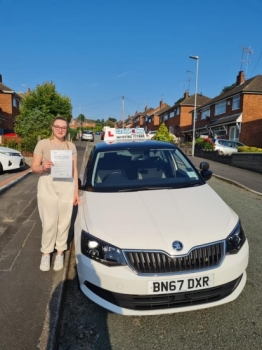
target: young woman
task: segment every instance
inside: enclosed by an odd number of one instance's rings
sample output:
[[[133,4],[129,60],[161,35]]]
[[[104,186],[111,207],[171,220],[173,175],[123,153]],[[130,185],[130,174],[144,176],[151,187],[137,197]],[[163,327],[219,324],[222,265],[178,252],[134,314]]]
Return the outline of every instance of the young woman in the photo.
[[[74,144],[66,140],[68,128],[68,123],[66,119],[62,117],[56,117],[52,124],[52,134],[50,138],[39,141],[34,150],[33,158],[32,171],[37,174],[41,175],[39,179],[37,195],[39,213],[42,223],[42,233],[41,250],[42,254],[40,270],[45,271],[50,271],[50,254],[56,249],[57,252],[53,267],[56,272],[63,268],[63,253],[67,248],[67,241],[71,218],[73,205],[77,205],[79,201],[78,188],[77,155],[76,148]],[[72,150],[72,177],[58,179],[51,177],[51,168],[54,164],[51,160],[51,150]]]

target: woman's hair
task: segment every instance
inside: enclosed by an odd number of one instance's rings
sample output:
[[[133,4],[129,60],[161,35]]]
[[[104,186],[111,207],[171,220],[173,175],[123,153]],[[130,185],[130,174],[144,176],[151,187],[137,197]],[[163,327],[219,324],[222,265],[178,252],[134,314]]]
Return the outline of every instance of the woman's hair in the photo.
[[[69,127],[69,125],[68,120],[61,116],[59,116],[55,118],[52,122],[51,126],[53,126],[56,120],[60,120],[65,121],[67,125],[67,130]],[[67,135],[64,136],[64,140],[66,143],[67,149],[69,148],[68,143],[66,139],[66,137]],[[53,132],[50,137],[50,140],[54,139],[54,137]]]
[[[59,116],[55,118],[52,122],[52,126],[53,126],[56,120],[61,120],[66,122],[67,126],[68,129],[69,125],[69,124],[67,119],[61,116]]]

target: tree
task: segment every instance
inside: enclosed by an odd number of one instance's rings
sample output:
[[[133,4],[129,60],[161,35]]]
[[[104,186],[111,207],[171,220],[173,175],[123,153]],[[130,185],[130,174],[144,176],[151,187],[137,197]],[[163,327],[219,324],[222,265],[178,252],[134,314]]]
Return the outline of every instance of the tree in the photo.
[[[78,119],[80,123],[84,122],[85,120],[85,115],[81,114],[79,114]]]
[[[229,86],[225,86],[222,90],[220,94],[224,93],[234,88],[235,86],[236,88],[236,83],[234,83]]]
[[[168,130],[165,124],[163,123],[162,123],[159,128],[157,132],[153,138],[152,139],[160,141],[164,141],[173,143],[174,139],[175,138],[171,135],[170,135]]]
[[[15,131],[19,136],[24,137],[28,135],[36,133],[42,134],[43,132],[51,134],[51,130],[50,126],[54,117],[61,116],[65,118],[70,122],[72,115],[72,105],[69,97],[63,96],[56,91],[55,85],[51,82],[46,82],[41,85],[37,85],[35,89],[30,92],[30,94],[26,95],[22,103],[20,113],[17,117],[15,123]]]

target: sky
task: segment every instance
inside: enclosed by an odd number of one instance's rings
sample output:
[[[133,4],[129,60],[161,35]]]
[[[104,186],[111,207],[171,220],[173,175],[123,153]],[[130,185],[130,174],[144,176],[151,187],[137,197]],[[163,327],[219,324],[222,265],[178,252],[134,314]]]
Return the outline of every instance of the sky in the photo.
[[[57,92],[71,99],[73,119],[81,113],[88,119],[103,119],[114,118],[120,120],[145,109],[145,106],[156,108],[162,100],[171,106],[188,90],[191,95],[195,94],[197,61],[188,56],[199,56],[198,67],[197,92],[211,98],[217,96],[224,87],[235,83],[238,72],[242,69],[248,78],[262,73],[262,0],[131,0],[0,0],[0,72],[4,84],[17,92],[26,92],[29,87],[32,91],[38,85],[51,81],[55,84]]]

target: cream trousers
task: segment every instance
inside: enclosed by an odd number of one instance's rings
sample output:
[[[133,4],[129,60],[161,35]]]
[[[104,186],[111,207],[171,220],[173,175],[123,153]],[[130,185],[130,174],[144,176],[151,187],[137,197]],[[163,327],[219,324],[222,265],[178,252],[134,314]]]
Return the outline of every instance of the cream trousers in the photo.
[[[38,190],[37,194],[39,214],[42,222],[42,230],[41,253],[52,253],[55,249],[58,251],[63,251],[67,249],[67,243],[68,233],[70,225],[72,213],[75,185],[73,179],[69,179],[70,181],[53,180],[52,175],[43,175],[39,178],[38,185]]]

